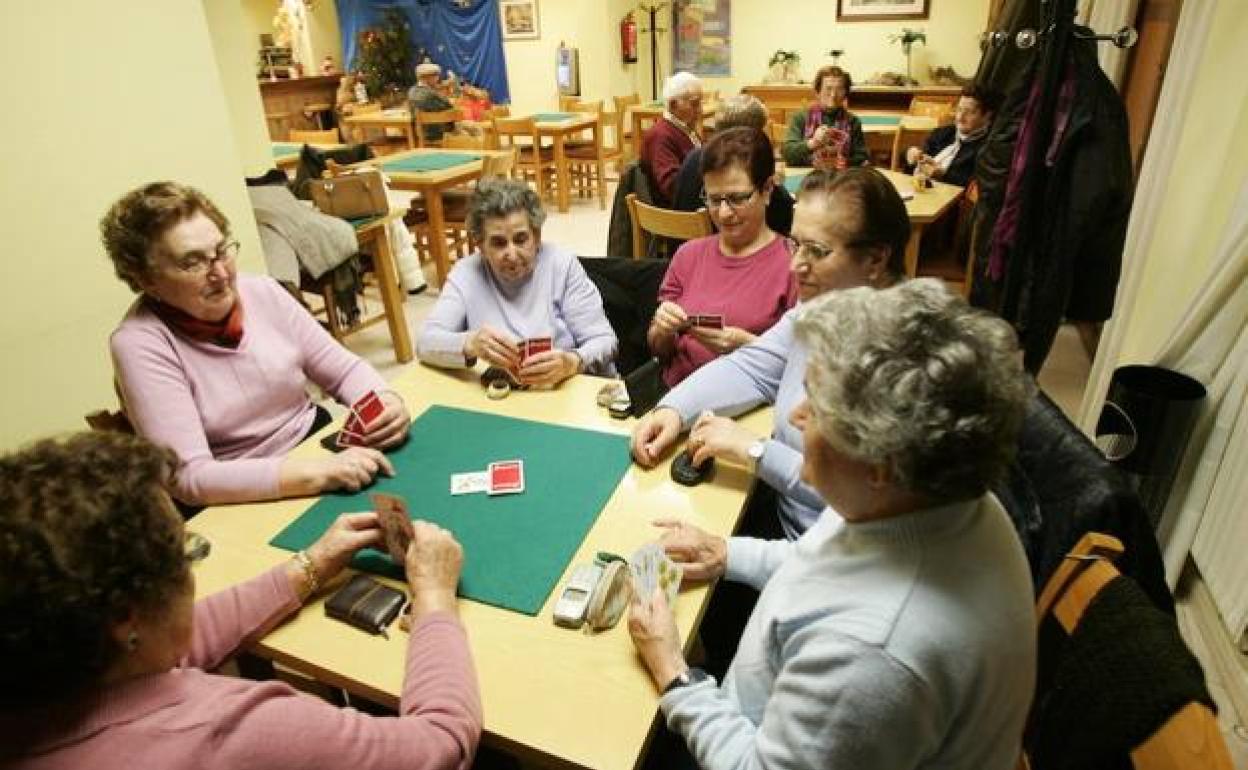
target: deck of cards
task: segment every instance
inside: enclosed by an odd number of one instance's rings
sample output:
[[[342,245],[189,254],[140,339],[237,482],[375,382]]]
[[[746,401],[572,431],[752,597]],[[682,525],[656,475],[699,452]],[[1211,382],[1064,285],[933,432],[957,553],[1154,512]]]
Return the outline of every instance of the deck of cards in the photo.
[[[551,337],[537,337],[524,340],[519,344],[520,358],[521,365],[529,358],[540,353],[548,352],[553,349],[553,341]]]
[[[725,327],[723,314],[695,314],[688,317],[688,322],[691,327],[698,327],[720,329]]]
[[[414,530],[406,502],[402,497],[383,493],[373,493],[371,497],[374,509],[378,515],[382,531],[385,550],[397,564],[404,565],[405,555],[414,535]]]
[[[629,568],[632,574],[634,591],[643,602],[649,603],[656,587],[661,588],[667,600],[669,607],[674,605],[683,574],[682,568],[670,559],[657,543],[650,543],[635,551],[629,559]]]
[[[375,391],[369,391],[352,405],[351,410],[337,439],[338,446],[344,448],[350,446],[366,446],[364,436],[369,428],[381,415],[385,409],[385,404]]]
[[[450,494],[455,495],[473,494],[483,492],[493,495],[515,494],[524,492],[525,486],[523,460],[509,460],[490,463],[486,471],[478,471],[452,474],[450,484]]]

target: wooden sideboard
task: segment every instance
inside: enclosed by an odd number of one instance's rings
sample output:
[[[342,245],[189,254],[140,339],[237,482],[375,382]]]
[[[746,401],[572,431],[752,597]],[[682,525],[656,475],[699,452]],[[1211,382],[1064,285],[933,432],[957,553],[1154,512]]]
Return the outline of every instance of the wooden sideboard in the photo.
[[[271,137],[274,141],[287,141],[286,132],[292,129],[318,129],[315,118],[306,116],[303,111],[307,105],[328,105],[332,110],[341,74],[323,76],[321,75],[291,79],[267,80],[257,80]]]
[[[908,111],[912,99],[916,96],[934,100],[947,100],[951,105],[955,103],[961,91],[960,86],[936,86],[898,87],[863,85],[854,85],[849,100],[851,110],[865,110],[904,113]],[[768,108],[779,108],[787,111],[803,109],[814,101],[813,85],[808,83],[798,84],[772,84],[743,86],[741,91],[759,98]]]

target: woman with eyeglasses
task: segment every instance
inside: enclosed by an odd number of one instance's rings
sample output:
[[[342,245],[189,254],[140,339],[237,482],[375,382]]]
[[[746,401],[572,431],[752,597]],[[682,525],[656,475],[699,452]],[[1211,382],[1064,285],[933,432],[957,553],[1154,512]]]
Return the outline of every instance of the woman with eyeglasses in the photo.
[[[785,162],[791,166],[812,166],[822,169],[840,169],[868,164],[869,157],[860,119],[848,110],[847,101],[853,84],[849,73],[834,65],[822,67],[817,73],[813,83],[816,100],[806,111],[794,114],[788,126],[782,152]]]
[[[196,576],[184,546],[184,527],[164,488],[178,458],[141,438],[114,432],[91,432],[45,441],[0,458],[0,608],[6,619],[0,638],[0,765],[11,770],[45,770],[92,767],[179,768],[469,768],[482,730],[481,702],[466,634],[457,614],[456,590],[462,563],[462,548],[446,530],[419,520],[404,561],[411,598],[411,621],[398,716],[378,717],[335,706],[276,681],[258,682],[210,673],[244,646],[266,635],[335,578],[361,547],[381,547],[382,531],[374,511],[342,515],[305,551],[245,581],[195,601]]]
[[[291,295],[270,278],[237,273],[238,243],[231,236],[227,219],[206,195],[176,182],[155,182],[136,189],[119,199],[100,221],[102,240],[118,277],[139,295],[110,339],[118,390],[126,416],[139,434],[174,451],[180,463],[172,481],[172,493],[183,505],[196,506],[309,495],[337,489],[359,490],[381,472],[394,473],[382,450],[405,440],[410,421],[405,405],[372,367],[337,343]],[[347,406],[373,390],[383,400],[384,412],[367,428],[362,445],[325,458],[293,458],[287,453],[330,421],[327,411],[311,402],[307,392],[309,380]]]
[[[817,519],[825,504],[817,492],[801,480],[801,434],[786,417],[802,399],[802,380],[806,363],[806,349],[794,340],[793,311],[755,341],[700,369],[665,396],[634,428],[631,452],[638,463],[648,468],[656,464],[687,428],[691,430],[688,443],[697,465],[712,457],[747,467],[777,493],[777,516],[765,518],[756,534],[796,539]],[[803,180],[795,207],[791,241],[792,271],[802,303],[831,290],[863,286],[888,287],[904,276],[904,249],[911,230],[905,206],[892,182],[875,170],[855,167],[841,172],[814,171]],[[775,425],[771,437],[754,435],[731,419],[761,404],[774,404]]]
[[[646,336],[651,350],[663,363],[663,378],[669,387],[679,383],[703,365],[750,342],[774,325],[797,300],[797,287],[789,268],[790,254],[785,240],[767,226],[765,219],[767,203],[774,185],[775,163],[771,143],[762,131],[747,126],[717,133],[704,147],[702,165],[704,188],[703,199],[719,233],[682,244],[673,258],[659,290],[660,303]]]

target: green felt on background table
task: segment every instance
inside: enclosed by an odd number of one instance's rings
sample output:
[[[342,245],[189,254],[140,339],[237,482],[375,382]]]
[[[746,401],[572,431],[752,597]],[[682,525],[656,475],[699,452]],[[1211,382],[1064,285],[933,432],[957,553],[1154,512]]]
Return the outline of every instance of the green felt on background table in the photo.
[[[452,531],[464,550],[464,565],[459,590],[461,596],[534,616],[539,611],[630,464],[628,437],[441,406],[432,406],[414,421],[406,444],[388,455],[396,470],[396,478],[379,477],[377,483],[360,493],[327,494],[269,542],[273,546],[296,552],[314,543],[340,513],[372,509],[369,494],[383,492],[404,496],[413,518],[431,521]],[[449,495],[451,474],[485,470],[491,461],[523,460],[526,492],[512,495]],[[368,548],[356,556],[352,567],[401,579],[403,569],[382,553]]]
[[[894,126],[899,125],[901,117],[900,115],[895,116],[889,115],[867,115],[863,116],[858,116],[862,125],[871,125]]]
[[[295,153],[299,153],[303,145],[296,143],[275,143],[271,146],[274,158]]]
[[[803,179],[810,173],[811,169],[804,169],[799,172],[794,173],[795,169],[789,169],[786,173],[784,181],[784,186],[789,193],[795,195],[800,187]]]
[[[403,158],[382,163],[383,171],[400,172],[419,172],[441,170],[469,163],[481,158],[481,154],[471,153],[430,153]]]
[[[562,122],[574,118],[576,114],[564,112],[554,112],[552,113],[538,113],[533,115],[534,122]]]

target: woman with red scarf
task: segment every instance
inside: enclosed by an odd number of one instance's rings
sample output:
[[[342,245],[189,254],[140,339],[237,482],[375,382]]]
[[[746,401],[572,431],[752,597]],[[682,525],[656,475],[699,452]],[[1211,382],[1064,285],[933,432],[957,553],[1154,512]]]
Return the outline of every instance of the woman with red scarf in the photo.
[[[173,182],[155,182],[132,191],[115,203],[101,221],[102,240],[119,278],[140,295],[112,335],[110,345],[123,410],[139,434],[174,451],[180,460],[170,491],[182,504],[196,506],[318,494],[329,490],[362,488],[380,472],[394,473],[381,450],[403,441],[411,421],[404,404],[373,368],[332,339],[300,304],[271,278],[238,274],[235,260],[239,247],[222,212],[198,190]],[[361,445],[329,457],[293,458],[287,453],[330,421],[328,414],[307,397],[307,382],[312,381],[343,404],[351,404],[371,391],[378,393],[385,410],[369,426]]]
[[[848,73],[836,66],[826,66],[817,72],[814,82],[814,89],[817,100],[806,112],[795,114],[790,122],[782,149],[783,158],[789,166],[813,166],[824,169],[840,169],[868,164],[868,154],[860,120],[847,110],[846,101],[852,87],[852,80]]]

